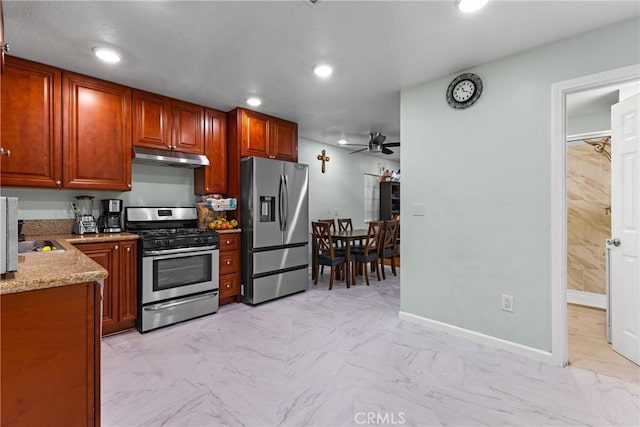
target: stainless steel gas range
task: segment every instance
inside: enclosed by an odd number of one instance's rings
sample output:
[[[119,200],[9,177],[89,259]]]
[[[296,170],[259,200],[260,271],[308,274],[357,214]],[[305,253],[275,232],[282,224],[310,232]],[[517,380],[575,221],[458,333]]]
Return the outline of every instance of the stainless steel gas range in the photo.
[[[198,229],[197,209],[188,207],[127,207],[125,213],[125,224],[127,231],[139,234],[138,283],[138,315],[135,327],[141,332],[146,332],[163,326],[213,313],[218,310],[219,258],[218,234],[209,230]]]

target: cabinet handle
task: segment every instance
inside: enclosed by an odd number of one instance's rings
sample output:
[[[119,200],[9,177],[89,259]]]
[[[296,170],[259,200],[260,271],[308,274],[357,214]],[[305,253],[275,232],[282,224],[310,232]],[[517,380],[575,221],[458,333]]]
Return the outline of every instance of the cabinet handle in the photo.
[[[226,261],[226,265],[230,265],[232,263],[230,261]]]
[[[4,150],[4,149],[0,147],[0,155],[5,155],[6,157],[10,157],[11,153],[11,151],[9,150]]]
[[[56,180],[55,183],[58,188],[61,188],[62,184],[60,180]]]
[[[114,248],[116,250],[120,249],[119,248],[119,245],[115,245]]]
[[[207,187],[205,188],[206,192],[209,192],[209,187]]]
[[[127,252],[131,252],[131,247],[127,247],[126,250]]]
[[[230,288],[231,287],[229,283],[228,285],[227,283],[226,288]]]
[[[231,243],[230,240],[226,240],[226,244],[229,245]]]
[[[127,184],[127,185],[129,189],[132,188],[132,184],[128,183],[130,184]]]
[[[169,149],[172,149],[172,145],[168,144],[170,145],[167,145],[168,150]]]

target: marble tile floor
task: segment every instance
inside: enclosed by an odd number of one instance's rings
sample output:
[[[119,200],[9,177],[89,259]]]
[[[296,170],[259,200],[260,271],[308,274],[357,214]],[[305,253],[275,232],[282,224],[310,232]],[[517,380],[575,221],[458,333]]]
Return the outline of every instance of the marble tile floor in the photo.
[[[104,338],[102,351],[102,424],[106,426],[351,426],[366,425],[449,426],[640,425],[639,385],[579,368],[558,368],[399,320],[398,316],[400,296],[399,275],[378,283],[374,278],[368,288],[360,277],[357,285],[347,289],[339,280],[330,292],[326,273],[315,287],[299,294],[254,307],[238,304],[224,307],[216,314],[145,334],[134,332]]]
[[[635,383],[640,385],[640,367],[612,350],[612,346],[606,340],[606,312],[602,310],[568,303],[567,307],[569,360],[572,366],[589,370]]]

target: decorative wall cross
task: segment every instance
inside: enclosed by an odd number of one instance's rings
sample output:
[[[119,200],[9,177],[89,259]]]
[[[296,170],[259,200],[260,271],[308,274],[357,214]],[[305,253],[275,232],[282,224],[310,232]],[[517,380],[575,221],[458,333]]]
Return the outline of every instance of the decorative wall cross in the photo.
[[[321,161],[322,161],[322,164],[321,171],[324,175],[325,171],[325,163],[329,161],[330,161],[330,159],[326,154],[326,150],[323,149],[320,155],[317,156],[317,159]]]

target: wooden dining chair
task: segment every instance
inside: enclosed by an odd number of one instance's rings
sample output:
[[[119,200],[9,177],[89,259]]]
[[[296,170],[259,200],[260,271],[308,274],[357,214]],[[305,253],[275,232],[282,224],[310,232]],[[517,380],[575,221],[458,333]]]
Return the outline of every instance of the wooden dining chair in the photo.
[[[330,228],[330,233],[335,233],[336,229],[336,223],[335,219],[331,218],[332,219],[319,219],[318,222],[324,222],[329,224]],[[340,242],[334,242],[334,247],[336,250],[336,255],[340,256],[344,256],[344,250]],[[324,275],[324,265],[322,265],[320,273],[320,275]]]
[[[376,274],[379,281],[380,281],[380,269],[378,260],[379,256],[380,234],[384,225],[384,221],[370,221],[368,228],[368,237],[367,237],[363,247],[351,248],[351,258],[353,265],[351,269],[352,275],[352,283],[355,283],[356,279],[356,273],[359,264],[363,264],[363,270],[366,282],[368,286],[370,285],[368,273],[367,264],[371,263],[372,266],[375,266]]]
[[[333,283],[336,275],[336,268],[345,264],[345,257],[336,255],[331,235],[329,223],[320,221],[318,222],[312,222],[312,230],[313,230],[315,266],[314,277],[314,285],[316,285],[320,274],[320,266],[330,266],[330,283],[329,290],[332,290]]]
[[[325,222],[330,224],[330,232],[335,232],[336,230],[336,224],[335,219],[331,218],[333,219],[319,219],[318,222]]]
[[[395,220],[389,220],[384,222],[383,232],[381,234],[379,249],[379,263],[381,267],[383,279],[386,279],[384,260],[389,258],[391,265],[391,269],[394,276],[397,276],[396,271],[396,257],[398,253],[397,248],[397,240],[399,228],[399,221]]]
[[[341,231],[353,231],[353,227],[351,218],[343,218],[337,220],[338,222],[338,229]]]

